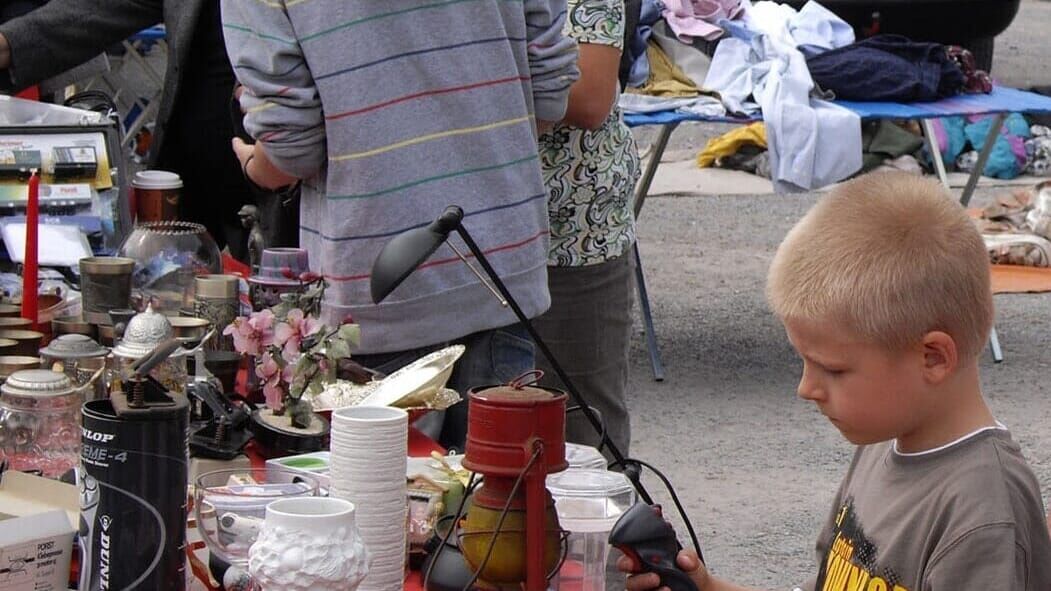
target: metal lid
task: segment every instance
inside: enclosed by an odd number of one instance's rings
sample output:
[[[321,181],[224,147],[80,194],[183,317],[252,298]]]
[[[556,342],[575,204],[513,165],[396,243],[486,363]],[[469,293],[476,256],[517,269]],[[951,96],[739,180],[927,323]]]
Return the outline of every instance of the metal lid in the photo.
[[[135,315],[128,323],[121,340],[113,349],[113,353],[119,357],[136,359],[150,353],[158,344],[172,338],[174,333],[173,327],[165,315],[155,312],[150,303],[145,311]],[[172,356],[177,356],[181,351],[177,351]]]
[[[196,297],[203,298],[237,298],[239,294],[239,277],[234,275],[216,274],[208,274],[195,277],[195,291]]]
[[[107,355],[110,351],[99,344],[89,336],[81,334],[63,334],[52,340],[49,345],[41,349],[40,354],[59,359],[72,359],[98,357]]]
[[[46,397],[60,396],[72,393],[75,389],[73,382],[63,373],[45,369],[27,369],[17,371],[10,375],[0,388],[0,393],[7,395]]]

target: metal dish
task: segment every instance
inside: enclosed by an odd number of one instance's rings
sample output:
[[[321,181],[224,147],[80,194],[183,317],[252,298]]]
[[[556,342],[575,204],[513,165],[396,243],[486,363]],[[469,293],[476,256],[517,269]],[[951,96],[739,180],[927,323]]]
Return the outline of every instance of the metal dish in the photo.
[[[443,389],[451,374],[455,363],[465,351],[464,345],[454,345],[429,354],[387,376],[383,379],[372,393],[359,403],[363,406],[403,406],[399,401],[410,397],[415,400],[424,400],[438,393]],[[417,404],[406,404],[405,406],[420,406]]]

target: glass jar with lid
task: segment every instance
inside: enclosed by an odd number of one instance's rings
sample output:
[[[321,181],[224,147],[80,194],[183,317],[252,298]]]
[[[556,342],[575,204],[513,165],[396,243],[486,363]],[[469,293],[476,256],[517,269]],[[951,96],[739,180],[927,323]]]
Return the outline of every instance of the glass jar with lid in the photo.
[[[40,351],[45,367],[65,373],[76,385],[84,385],[90,381],[98,370],[109,367],[109,349],[101,346],[89,336],[81,334],[63,334],[54,339]],[[91,391],[84,393],[87,401],[106,397],[108,380],[104,376],[94,381]]]
[[[80,463],[80,410],[83,399],[82,389],[78,387],[63,373],[45,369],[27,369],[12,373],[0,388],[0,448],[13,469],[21,471],[39,471],[47,478],[59,478]]]

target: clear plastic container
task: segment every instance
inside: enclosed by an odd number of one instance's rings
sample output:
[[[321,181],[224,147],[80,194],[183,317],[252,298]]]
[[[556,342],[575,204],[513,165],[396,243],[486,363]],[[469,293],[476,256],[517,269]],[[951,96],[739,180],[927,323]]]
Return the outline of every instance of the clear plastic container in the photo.
[[[600,451],[596,447],[566,442],[565,447],[566,450],[565,455],[570,469],[588,469],[605,470],[607,467],[607,461]]]
[[[627,477],[620,473],[603,470],[573,468],[548,477],[547,488],[554,499],[561,527],[570,532],[567,541],[568,546],[565,561],[552,583],[554,588],[560,591],[605,591],[605,567],[609,552],[608,535],[623,512],[634,504],[636,496],[635,490]]]

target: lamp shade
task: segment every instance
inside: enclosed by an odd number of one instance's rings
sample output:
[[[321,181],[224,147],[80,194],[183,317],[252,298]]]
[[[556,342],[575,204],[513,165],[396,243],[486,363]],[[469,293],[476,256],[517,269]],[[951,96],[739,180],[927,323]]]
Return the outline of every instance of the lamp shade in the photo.
[[[463,210],[456,206],[450,206],[433,222],[425,227],[413,228],[395,236],[382,249],[372,266],[370,281],[370,289],[373,302],[377,304],[384,300],[396,288],[421,264],[435,252],[440,245],[446,241],[450,233],[458,227],[463,217]]]

